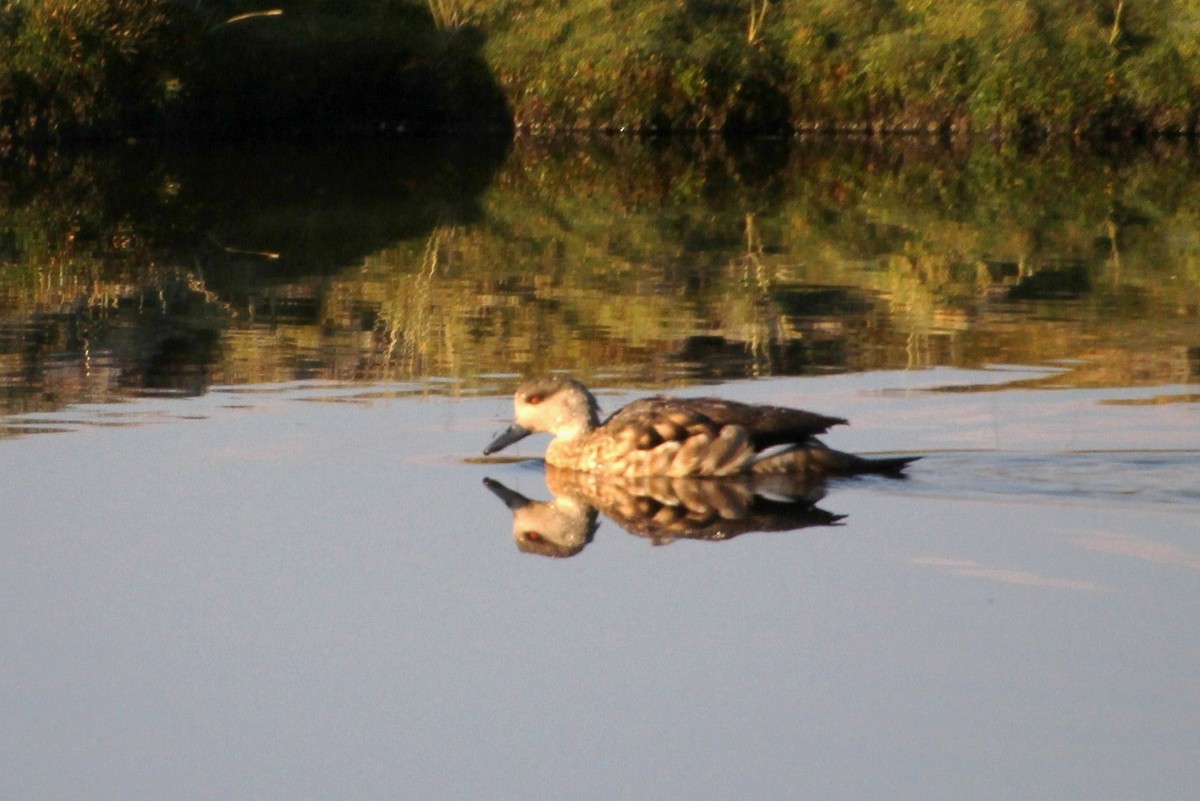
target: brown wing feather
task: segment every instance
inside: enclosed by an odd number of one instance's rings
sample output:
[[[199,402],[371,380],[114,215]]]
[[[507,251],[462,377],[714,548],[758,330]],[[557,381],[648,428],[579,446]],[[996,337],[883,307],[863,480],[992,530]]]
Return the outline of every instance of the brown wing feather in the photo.
[[[804,442],[814,436],[824,433],[832,426],[847,423],[845,419],[828,416],[793,408],[747,404],[715,398],[699,398],[686,400],[690,408],[721,425],[739,425],[748,430],[756,451],[778,445]]]
[[[636,401],[624,407],[611,416],[604,424],[620,428],[627,426],[660,432],[650,440],[662,441],[659,437],[684,418],[697,418],[697,423],[712,423],[714,436],[721,427],[729,425],[742,426],[749,434],[755,450],[759,451],[778,445],[800,443],[825,432],[832,426],[847,423],[844,419],[786,407],[754,405],[714,398],[689,398],[685,399],[657,396]]]

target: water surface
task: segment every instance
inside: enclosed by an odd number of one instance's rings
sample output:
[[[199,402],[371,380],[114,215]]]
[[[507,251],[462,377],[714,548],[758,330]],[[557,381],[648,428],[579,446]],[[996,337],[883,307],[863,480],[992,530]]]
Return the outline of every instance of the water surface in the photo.
[[[1124,433],[1100,425],[1111,407],[1077,392],[993,393],[986,412],[970,413],[976,397],[928,389],[995,375],[928,373],[885,373],[843,378],[781,379],[726,386],[725,395],[751,400],[843,400],[856,424],[830,439],[839,446],[927,450],[907,482],[873,478],[831,484],[820,506],[845,517],[834,526],[654,545],[602,518],[591,542],[571,559],[546,559],[515,547],[508,510],[481,483],[490,476],[542,500],[550,497],[537,462],[481,463],[473,458],[507,411],[505,399],[412,397],[404,386],[290,386],[78,409],[53,423],[69,431],[1,443],[7,517],[3,581],[7,782],[18,797],[371,797],[398,792],[436,798],[553,796],[602,799],[652,790],[661,797],[940,797],[1189,798],[1197,789],[1195,724],[1200,500],[1200,436],[1188,404],[1128,406]],[[1066,415],[1094,433],[1099,452],[1063,449],[1055,418]],[[1118,447],[1128,431],[1160,431],[1141,452]],[[1013,448],[984,444],[1009,430]]]

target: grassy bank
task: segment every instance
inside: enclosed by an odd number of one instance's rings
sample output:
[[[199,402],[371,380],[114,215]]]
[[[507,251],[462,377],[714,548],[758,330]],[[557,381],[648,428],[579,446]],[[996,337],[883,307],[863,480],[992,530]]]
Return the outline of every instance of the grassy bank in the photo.
[[[461,0],[488,35],[485,53],[512,103],[517,123],[529,126],[643,129],[684,128],[986,131],[1008,137],[1055,134],[1089,137],[1195,131],[1200,89],[1200,8],[1188,0],[965,0],[953,3],[883,0],[572,0],[554,5],[527,0]]]
[[[433,0],[0,0],[0,141],[47,140],[92,136],[234,134],[258,137],[371,129],[497,128],[513,122],[528,129],[765,132],[804,130],[983,132],[1007,138],[1058,136],[1093,139],[1196,133],[1200,100],[1200,7],[1191,0],[969,0],[937,4],[920,0]]]

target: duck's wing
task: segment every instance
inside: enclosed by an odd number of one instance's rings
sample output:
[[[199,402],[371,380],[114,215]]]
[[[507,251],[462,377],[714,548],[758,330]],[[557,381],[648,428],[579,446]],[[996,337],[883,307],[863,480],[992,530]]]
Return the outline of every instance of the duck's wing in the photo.
[[[725,476],[741,472],[749,467],[757,453],[748,431],[740,426],[726,424],[711,418],[685,400],[663,397],[651,397],[631,403],[610,417],[593,436],[597,459],[609,465],[611,473],[626,475],[689,476]]]
[[[696,413],[704,416],[720,426],[736,425],[745,429],[750,437],[755,449],[760,451],[773,446],[802,443],[814,436],[825,433],[832,425],[847,424],[847,420],[794,408],[747,404],[715,398],[697,398],[676,401]]]
[[[726,426],[737,426],[745,430],[755,450],[760,451],[774,446],[802,443],[836,425],[848,423],[844,419],[793,408],[747,404],[715,398],[676,398],[664,396],[655,396],[635,401],[620,409],[604,422],[604,426],[614,431],[628,429],[658,432],[652,439],[660,442],[664,439],[683,439],[702,430],[714,437]]]
[[[635,401],[621,408],[604,421],[602,428],[617,437],[629,438],[640,448],[652,448],[664,442],[676,441],[681,443],[698,434],[704,433],[715,439],[723,424],[705,415],[700,410],[693,408],[688,401],[665,396],[652,396]]]

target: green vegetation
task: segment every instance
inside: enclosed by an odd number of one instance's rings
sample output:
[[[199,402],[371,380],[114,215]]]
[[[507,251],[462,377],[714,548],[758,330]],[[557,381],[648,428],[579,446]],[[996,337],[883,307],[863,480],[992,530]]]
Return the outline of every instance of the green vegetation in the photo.
[[[504,129],[510,124],[505,102],[478,50],[482,41],[476,30],[439,28],[425,5],[403,0],[280,0],[270,3],[221,0],[0,0],[0,151],[11,144],[169,135],[174,138],[249,137],[276,139],[297,134],[333,134],[369,130]]]
[[[572,0],[554,5],[526,0],[501,0],[480,5],[479,23],[490,34],[486,52],[512,102],[518,123],[529,125],[630,128],[808,129],[982,131],[1011,136],[1056,133],[1087,137],[1192,130],[1200,103],[1200,7],[1187,0],[967,0],[937,4],[922,0]]]
[[[984,132],[1008,138],[1055,135],[1092,139],[1195,132],[1200,107],[1200,6],[1189,0],[806,0],[213,0],[0,0],[0,142],[156,134],[269,136],[385,129],[501,129],[511,122],[530,129],[775,131],[806,130]]]
[[[179,65],[174,60],[180,44],[161,3],[156,0],[0,0],[0,147],[14,139],[41,140],[85,136],[114,136],[139,127],[164,108],[178,88]]]

